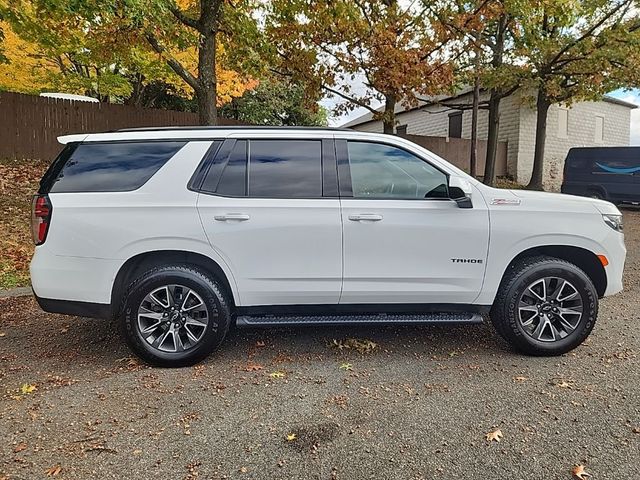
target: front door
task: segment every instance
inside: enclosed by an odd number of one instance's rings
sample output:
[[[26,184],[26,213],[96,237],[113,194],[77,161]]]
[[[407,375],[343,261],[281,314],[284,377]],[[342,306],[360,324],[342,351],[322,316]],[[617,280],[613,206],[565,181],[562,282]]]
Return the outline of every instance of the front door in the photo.
[[[389,144],[358,141],[337,140],[342,217],[344,236],[344,262],[343,289],[340,304],[419,303],[471,303],[479,295],[482,285],[488,248],[489,232],[488,209],[480,197],[473,200],[473,208],[459,208],[456,203],[448,198],[448,176],[424,159],[406,150]]]
[[[333,141],[318,139],[288,139],[274,140],[257,138],[225,141],[212,163],[198,199],[198,208],[202,223],[212,248],[220,254],[228,265],[236,280],[242,306],[297,304],[337,304],[340,296],[342,268],[342,233]]]

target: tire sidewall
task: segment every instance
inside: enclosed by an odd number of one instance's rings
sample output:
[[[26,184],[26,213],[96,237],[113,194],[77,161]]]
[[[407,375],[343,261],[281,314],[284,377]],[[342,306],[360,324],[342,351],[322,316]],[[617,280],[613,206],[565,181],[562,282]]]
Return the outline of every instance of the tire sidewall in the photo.
[[[546,354],[552,355],[564,353],[574,348],[584,341],[594,327],[597,316],[598,304],[598,299],[596,291],[586,274],[579,269],[569,264],[548,262],[546,264],[534,266],[524,272],[510,288],[506,296],[508,302],[504,309],[509,328],[510,338],[517,346],[531,353]],[[518,304],[522,294],[533,282],[545,277],[557,277],[567,280],[575,286],[582,300],[584,311],[577,328],[564,339],[551,342],[545,342],[534,339],[526,333],[519,320]]]
[[[215,283],[193,271],[167,268],[152,272],[144,276],[133,285],[124,302],[122,321],[125,338],[132,349],[147,362],[160,366],[184,366],[194,364],[206,357],[221,344],[228,328],[229,320],[229,312],[227,304],[220,290]],[[178,284],[189,288],[196,292],[202,299],[208,311],[209,321],[203,337],[195,347],[183,352],[163,352],[154,348],[142,337],[137,324],[137,312],[145,296],[157,288],[172,284]]]

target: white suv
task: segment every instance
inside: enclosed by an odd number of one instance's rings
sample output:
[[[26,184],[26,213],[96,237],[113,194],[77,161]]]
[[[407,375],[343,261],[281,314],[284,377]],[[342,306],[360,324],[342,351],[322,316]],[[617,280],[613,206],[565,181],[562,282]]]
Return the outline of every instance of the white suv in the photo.
[[[498,332],[517,350],[532,355],[557,355],[568,351],[584,341],[595,324],[599,298],[621,291],[625,254],[621,214],[615,206],[605,201],[555,194],[489,188],[420,146],[394,136],[333,129],[295,128],[143,128],[59,138],[66,147],[45,174],[33,204],[33,228],[36,247],[31,266],[32,289],[45,311],[103,318],[120,317],[128,344],[143,359],[156,365],[179,366],[197,363],[220,345],[230,325],[261,326],[367,323],[476,323],[488,313]]]

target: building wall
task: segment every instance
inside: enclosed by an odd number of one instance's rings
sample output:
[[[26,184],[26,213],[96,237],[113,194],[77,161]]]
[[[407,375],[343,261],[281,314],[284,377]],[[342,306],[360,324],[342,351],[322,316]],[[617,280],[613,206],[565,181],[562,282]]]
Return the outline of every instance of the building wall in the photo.
[[[554,104],[550,109],[547,120],[547,136],[545,150],[545,188],[552,190],[559,190],[565,158],[570,147],[587,146],[623,146],[629,144],[630,132],[630,108],[605,101],[576,103],[566,111],[567,126],[565,138],[559,131],[559,112],[565,108]],[[517,93],[502,100],[500,106],[499,141],[507,141],[507,174],[522,184],[528,183],[531,175],[534,154],[536,117],[535,112],[521,95]],[[397,125],[407,125],[407,134],[447,137],[448,133],[448,115],[454,111],[440,106],[429,106],[422,109],[396,115]],[[481,109],[478,124],[478,139],[486,139],[488,127],[488,112]],[[471,111],[466,109],[463,113],[462,138],[470,138],[471,126]],[[357,131],[382,132],[382,122],[376,121],[354,126]],[[603,140],[600,144],[595,140],[597,115],[603,117]],[[471,93],[456,99],[456,103],[471,103]]]
[[[547,190],[558,191],[562,181],[562,173],[565,159],[569,149],[573,147],[606,146],[625,146],[629,144],[630,134],[630,119],[631,109],[625,106],[603,101],[577,103],[567,109],[558,105],[554,105],[550,107],[547,119],[547,134],[545,146],[545,162],[544,185]],[[532,109],[524,106],[520,111],[520,145],[515,176],[516,180],[521,183],[527,183],[530,179],[532,169],[535,143],[536,112]],[[603,129],[602,142],[596,142],[596,118],[599,116],[603,118]],[[567,126],[565,138],[559,126],[559,122],[562,110],[566,111]]]

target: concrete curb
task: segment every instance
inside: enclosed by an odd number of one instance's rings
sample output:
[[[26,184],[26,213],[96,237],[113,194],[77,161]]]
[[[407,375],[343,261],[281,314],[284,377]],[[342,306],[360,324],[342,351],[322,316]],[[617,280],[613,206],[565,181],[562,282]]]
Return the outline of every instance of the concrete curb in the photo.
[[[28,296],[32,296],[32,291],[31,287],[19,287],[6,290],[0,290],[0,298],[8,298]]]

